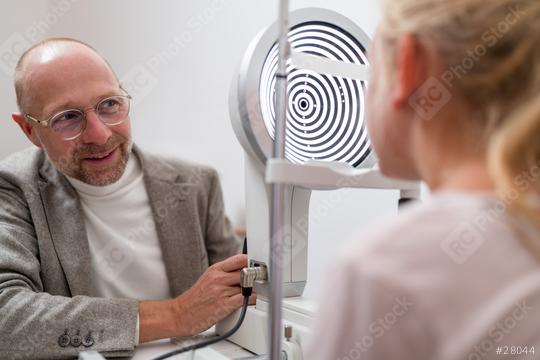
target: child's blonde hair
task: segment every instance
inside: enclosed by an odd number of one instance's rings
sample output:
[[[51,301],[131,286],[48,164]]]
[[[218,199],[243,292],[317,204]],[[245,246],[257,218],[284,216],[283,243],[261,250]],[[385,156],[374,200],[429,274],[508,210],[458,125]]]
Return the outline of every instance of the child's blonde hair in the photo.
[[[449,69],[446,75],[442,74],[441,82],[451,86],[454,91],[462,96],[476,112],[471,125],[481,129],[484,136],[479,142],[483,142],[490,171],[495,182],[499,196],[508,202],[511,208],[526,218],[540,231],[540,0],[384,0],[381,25],[379,30],[381,38],[387,43],[391,43],[403,34],[410,33],[434,45]]]

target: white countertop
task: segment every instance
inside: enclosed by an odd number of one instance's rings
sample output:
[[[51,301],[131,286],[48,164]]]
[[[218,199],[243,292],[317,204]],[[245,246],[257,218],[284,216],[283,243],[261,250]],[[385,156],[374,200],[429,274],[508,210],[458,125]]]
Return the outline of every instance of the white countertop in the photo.
[[[197,350],[194,354],[191,352],[177,355],[169,358],[175,360],[222,360],[239,359],[252,356],[254,355],[252,353],[228,341],[222,341],[220,342],[205,348]],[[183,341],[175,340],[174,343],[169,339],[142,344],[137,347],[133,360],[149,360],[165,353],[184,346],[189,345],[194,342],[193,339],[187,339]]]

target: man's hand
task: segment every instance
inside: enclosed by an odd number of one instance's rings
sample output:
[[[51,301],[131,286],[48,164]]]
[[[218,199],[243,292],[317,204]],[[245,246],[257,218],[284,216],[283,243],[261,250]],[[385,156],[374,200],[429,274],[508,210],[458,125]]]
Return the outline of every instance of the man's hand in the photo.
[[[140,328],[140,343],[153,340],[178,336],[189,336],[197,334],[209,328],[235,310],[242,306],[243,300],[240,287],[240,270],[247,266],[247,255],[237,255],[209,267],[206,271],[192,287],[175,299],[163,301],[153,301],[141,302],[139,310]],[[251,296],[250,303],[255,302],[255,296]]]
[[[238,308],[242,306],[243,300],[240,287],[240,270],[247,266],[247,257],[244,255],[237,255],[211,266],[207,270],[191,288],[179,296],[176,300],[178,308],[178,327],[184,336],[189,336],[197,334],[209,328]]]

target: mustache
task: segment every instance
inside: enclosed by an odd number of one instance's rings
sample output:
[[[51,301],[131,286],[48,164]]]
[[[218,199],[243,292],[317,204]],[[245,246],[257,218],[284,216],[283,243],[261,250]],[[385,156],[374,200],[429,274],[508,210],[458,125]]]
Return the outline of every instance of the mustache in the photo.
[[[83,159],[95,155],[102,154],[106,154],[110,152],[117,147],[126,143],[127,143],[127,139],[126,139],[119,135],[115,134],[108,139],[106,143],[102,145],[98,145],[92,144],[79,146],[75,151],[74,156],[78,159]]]

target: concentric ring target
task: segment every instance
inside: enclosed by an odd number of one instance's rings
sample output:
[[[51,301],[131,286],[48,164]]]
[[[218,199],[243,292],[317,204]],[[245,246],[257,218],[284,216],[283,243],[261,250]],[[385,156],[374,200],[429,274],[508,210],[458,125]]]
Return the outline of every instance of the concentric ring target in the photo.
[[[286,158],[293,163],[302,163],[309,160],[332,161],[344,162],[358,168],[371,153],[369,141],[364,121],[364,104],[366,85],[364,81],[321,74],[308,70],[296,68],[291,64],[288,64],[288,93],[289,99],[287,115],[288,119],[286,145]],[[293,26],[289,33],[289,41],[293,50],[344,62],[358,64],[368,64],[365,48],[362,43],[345,30],[331,23],[323,21],[308,21]],[[275,130],[275,87],[278,62],[278,46],[275,42],[264,59],[259,85],[259,94],[260,108],[265,127],[272,140]]]
[[[371,151],[364,120],[364,101],[367,83],[362,79],[353,79],[330,75],[333,69],[326,73],[320,73],[288,64],[288,76],[287,133],[285,155],[289,161],[300,164],[310,160],[338,162],[346,163],[356,168],[371,168],[376,162],[376,155]],[[276,112],[275,105],[276,100],[275,91],[278,51],[279,24],[275,22],[255,37],[245,52],[238,74],[232,83],[229,101],[232,125],[239,142],[252,159],[256,159],[264,164],[273,156],[274,133]],[[351,64],[368,65],[366,50],[371,40],[360,27],[346,17],[330,10],[318,8],[303,8],[291,12],[289,38],[293,51]]]

